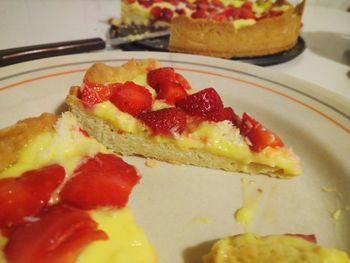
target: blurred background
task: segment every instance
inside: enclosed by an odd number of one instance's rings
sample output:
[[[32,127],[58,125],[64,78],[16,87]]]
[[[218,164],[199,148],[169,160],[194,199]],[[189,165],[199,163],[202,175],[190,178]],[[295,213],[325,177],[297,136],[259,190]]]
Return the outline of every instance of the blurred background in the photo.
[[[0,31],[2,33],[0,44],[0,49],[3,49],[27,45],[41,44],[43,43],[97,37],[104,37],[108,30],[107,19],[113,17],[118,17],[120,10],[120,0],[16,0],[0,0]],[[317,5],[337,9],[347,10],[350,6],[350,0],[306,0],[307,5],[306,10],[308,5]],[[80,13],[75,11],[80,9]],[[303,24],[307,26],[308,22]]]

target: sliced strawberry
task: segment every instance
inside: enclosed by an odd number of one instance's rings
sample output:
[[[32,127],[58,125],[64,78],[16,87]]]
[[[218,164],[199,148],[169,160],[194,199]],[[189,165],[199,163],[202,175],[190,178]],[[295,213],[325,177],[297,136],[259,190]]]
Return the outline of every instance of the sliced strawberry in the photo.
[[[151,6],[152,5],[154,1],[152,0],[138,0],[139,4],[147,8]]]
[[[205,118],[208,120],[212,120],[210,121],[218,122],[226,120],[231,121],[235,126],[239,127],[240,121],[240,119],[238,115],[236,114],[235,113],[231,107],[226,107],[221,110],[213,113]]]
[[[257,121],[250,115],[248,113],[244,112],[242,116],[242,120],[240,128],[240,132],[243,136],[247,136],[256,126],[261,126],[261,124]]]
[[[240,8],[233,8],[231,12],[232,12],[232,15],[234,19],[241,19],[243,18],[242,13],[242,9]]]
[[[213,18],[213,20],[220,22],[224,22],[228,20],[228,17],[224,14],[226,13],[220,12],[222,13],[218,13],[214,14],[212,18]]]
[[[253,4],[253,2],[247,1],[240,7],[244,9],[252,10]]]
[[[152,9],[150,11],[151,15],[154,20],[156,20],[160,19],[160,18],[162,15],[162,8],[158,6],[154,6],[156,7],[152,7]]]
[[[192,89],[192,88],[189,83],[186,79],[187,78],[183,77],[180,73],[175,73],[175,78],[176,82],[180,84],[184,89],[188,90]]]
[[[0,180],[0,227],[10,226],[21,222],[26,217],[34,216],[36,214],[48,203],[52,193],[62,182],[65,176],[65,171],[63,167],[59,165],[52,165],[39,169],[26,172],[20,177],[16,178],[7,178]]]
[[[161,20],[168,22],[170,22],[172,18],[174,13],[171,9],[167,8],[163,8],[162,11],[162,15]]]
[[[257,152],[261,151],[269,146],[274,148],[279,147],[283,147],[284,145],[281,139],[277,135],[272,132],[268,130],[260,123],[247,113],[243,113],[240,131],[242,135],[248,138],[251,144],[250,149]]]
[[[97,225],[86,212],[62,206],[51,206],[40,213],[37,217],[32,220],[18,226],[12,231],[5,248],[4,253],[8,261],[12,263],[68,263],[74,263],[84,247],[95,240],[104,240],[108,239],[107,235],[102,231],[97,229]]]
[[[187,2],[186,5],[187,8],[192,10],[196,10],[196,5],[193,3],[191,3]]]
[[[176,102],[176,106],[180,108],[190,115],[195,116],[201,116],[205,117],[215,112],[223,110],[223,104],[221,99],[218,93],[212,88],[207,88],[195,93],[190,95]]]
[[[168,8],[162,8],[158,6],[156,6],[152,8],[150,12],[154,21],[163,21],[170,22],[172,18],[174,13],[175,12]]]
[[[168,2],[175,6],[177,5],[182,1],[184,0],[168,0]],[[161,2],[162,2],[162,0],[158,0]]]
[[[185,15],[186,13],[185,9],[181,8],[178,8],[174,11],[179,15]]]
[[[230,7],[227,7],[222,11],[223,15],[224,13],[226,17],[229,18],[233,16],[234,16],[235,10],[233,7],[229,6]]]
[[[147,80],[148,84],[158,92],[160,83],[166,80],[170,81],[174,81],[175,79],[175,72],[173,68],[169,67],[164,67],[149,71],[147,75]]]
[[[81,89],[80,98],[85,106],[87,107],[91,107],[96,104],[101,102],[106,101],[110,98],[111,94],[111,90],[109,86],[108,85],[91,83],[85,79]]]
[[[289,234],[284,234],[288,236],[293,236],[302,238],[308,241],[316,244],[317,242],[316,236],[313,234],[308,235],[300,234],[291,234],[287,233]]]
[[[241,11],[241,18],[244,19],[255,19],[255,15],[254,14],[251,10],[244,8],[242,8]]]
[[[198,10],[196,11],[191,14],[191,18],[196,19],[204,18],[208,18],[209,16],[209,14],[204,10]]]
[[[219,8],[225,8],[225,5],[219,0],[213,0],[211,1],[212,5],[213,5]]]
[[[167,108],[159,110],[150,112],[143,113],[138,116],[140,120],[144,122],[146,125],[152,129],[154,135],[160,135],[173,136],[176,134],[181,134],[185,130],[186,124],[186,115],[181,109],[175,108]]]
[[[86,137],[90,137],[89,136],[88,132],[84,129],[83,128],[79,128],[79,132]]]
[[[188,95],[184,88],[179,84],[175,82],[166,80],[161,83],[159,91],[157,95],[157,99],[163,99],[169,104],[174,105],[177,100],[185,98]]]
[[[278,11],[271,10],[270,9],[269,14],[270,17],[274,17],[281,16],[283,13],[283,11]]]
[[[105,154],[100,153],[95,156],[96,157],[90,158],[75,170],[73,176],[64,186],[60,194],[61,202],[66,203],[78,208],[85,209],[93,209],[102,206],[114,206],[121,207],[125,206],[128,200],[131,190],[140,179],[135,168],[133,166],[126,163],[120,158],[112,154]]]
[[[132,115],[135,116],[141,112],[150,110],[152,105],[152,96],[150,92],[144,87],[136,84],[130,81],[125,82],[125,83],[114,90],[112,95],[109,100],[119,109]]]

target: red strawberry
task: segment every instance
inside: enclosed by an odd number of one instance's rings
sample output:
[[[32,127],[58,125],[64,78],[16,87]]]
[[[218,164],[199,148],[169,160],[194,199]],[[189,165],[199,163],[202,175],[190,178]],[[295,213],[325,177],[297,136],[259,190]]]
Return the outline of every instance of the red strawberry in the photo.
[[[168,0],[168,2],[175,6],[179,4],[182,0]],[[160,2],[162,2],[161,0]]]
[[[244,8],[242,9],[241,10],[241,18],[244,19],[255,19],[255,15],[254,14],[251,10]]]
[[[193,3],[186,3],[186,7],[192,10],[196,10],[196,5]]]
[[[317,242],[316,236],[313,234],[309,235],[299,234],[284,234],[288,236],[293,236],[302,238],[308,241],[316,244]]]
[[[153,70],[149,71],[147,76],[147,80],[148,84],[158,92],[159,90],[159,86],[161,82],[167,80],[174,81],[175,79],[175,72],[173,68],[169,67],[163,67]]]
[[[100,206],[115,206],[122,207],[126,205],[131,191],[140,178],[137,173],[134,167],[126,163],[120,158],[112,154],[105,154],[99,153],[95,157],[90,158],[74,171],[72,178],[64,186],[60,194],[61,201],[81,209],[93,209]]]
[[[185,15],[186,13],[185,9],[181,8],[179,8],[174,11],[179,15]]]
[[[196,11],[191,14],[191,18],[195,19],[204,18],[208,18],[209,16],[209,14],[204,10],[198,10]]]
[[[154,20],[158,20],[161,17],[162,13],[162,8],[158,6],[155,6],[154,8],[153,6],[150,12],[152,16],[152,17]]]
[[[240,128],[240,133],[244,136],[245,136],[250,133],[253,128],[257,126],[261,126],[261,124],[257,121],[250,115],[248,113],[244,112],[242,116],[242,120]]]
[[[281,16],[283,13],[283,11],[278,11],[270,10],[269,12],[269,16],[272,17]]]
[[[138,0],[139,4],[147,8],[151,6],[153,4],[153,0]]]
[[[82,128],[79,128],[79,132],[86,137],[89,137],[89,135],[87,131]]]
[[[190,95],[176,102],[176,106],[182,109],[187,113],[193,116],[200,116],[205,117],[215,112],[219,111],[223,109],[223,104],[221,99],[218,93],[212,88],[208,88],[195,93]]]
[[[221,12],[222,13],[218,13],[214,14],[212,18],[213,18],[213,20],[220,22],[224,22],[228,20],[227,15],[226,17],[225,13]]]
[[[108,85],[92,83],[86,80],[85,80],[82,87],[81,91],[80,98],[85,106],[87,107],[91,107],[96,104],[108,100],[111,94],[111,90],[109,86]]]
[[[162,18],[161,20],[165,21],[170,22],[173,16],[173,12],[174,13],[171,9],[167,8],[163,8],[162,11]]]
[[[253,6],[253,3],[249,1],[245,2],[241,7],[241,8],[251,10]]]
[[[43,211],[35,218],[14,228],[11,233],[5,248],[4,253],[8,261],[12,263],[68,263],[74,263],[84,247],[96,240],[104,240],[108,239],[107,235],[102,231],[97,229],[97,225],[86,212],[62,206],[51,206]]]
[[[188,90],[192,89],[189,83],[181,74],[177,73],[175,73],[175,78],[176,82],[180,84],[184,89]]]
[[[152,96],[150,92],[144,87],[136,84],[132,82],[128,81],[114,90],[112,95],[109,100],[119,109],[132,115],[135,116],[141,112],[150,110],[152,105]]]
[[[277,135],[263,127],[263,125],[256,121],[253,117],[246,113],[243,113],[240,131],[242,135],[247,137],[251,143],[250,148],[252,151],[256,151],[258,152],[264,149],[269,146],[274,148],[275,147],[283,147],[284,145],[280,138]]]
[[[223,8],[226,6],[219,0],[212,0],[211,2],[213,3],[211,4],[219,8]]]
[[[139,115],[139,119],[145,123],[149,127],[152,129],[154,135],[159,135],[174,136],[174,134],[181,134],[185,130],[186,124],[186,114],[181,110],[177,108],[167,108],[159,110],[150,112],[143,113]]]
[[[0,180],[0,228],[19,223],[26,217],[32,216],[38,213],[48,202],[52,193],[62,182],[65,176],[65,171],[63,167],[59,165],[52,165],[39,169],[30,171],[23,173],[21,177],[17,178],[7,178]]]
[[[161,82],[159,91],[157,95],[157,99],[163,99],[169,104],[174,105],[176,101],[177,101],[186,97],[187,93],[181,85],[175,82],[166,80],[166,81]]]
[[[242,15],[242,9],[240,8],[233,8],[232,11],[229,12],[231,12],[234,19],[239,19],[243,18]]]
[[[235,126],[239,127],[240,121],[240,120],[239,116],[235,114],[235,113],[231,107],[226,107],[221,110],[213,113],[205,118],[208,120],[212,120],[210,121],[218,122],[226,120],[231,121]]]
[[[233,16],[234,16],[235,10],[233,7],[230,6],[226,8],[222,11],[223,15],[224,13],[226,17],[229,18]]]
[[[158,6],[156,6],[152,8],[151,11],[150,10],[153,20],[158,21],[158,20],[170,22],[172,18],[174,13],[175,12],[168,8],[162,8]]]

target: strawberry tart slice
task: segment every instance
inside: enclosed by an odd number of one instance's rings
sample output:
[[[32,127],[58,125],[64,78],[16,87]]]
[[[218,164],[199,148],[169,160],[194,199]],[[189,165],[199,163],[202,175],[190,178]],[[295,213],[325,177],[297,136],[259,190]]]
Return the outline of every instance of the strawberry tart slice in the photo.
[[[158,261],[154,251],[143,231],[134,221],[131,209],[126,206],[131,190],[141,180],[136,169],[108,150],[82,129],[72,114],[68,112],[59,117],[51,114],[44,114],[39,117],[26,119],[0,131],[0,263],[90,263],[94,262],[137,263],[154,263]]]
[[[140,61],[132,60],[120,67],[111,67],[104,64],[95,64],[86,73],[82,86],[71,87],[71,91],[66,100],[72,112],[80,121],[89,133],[109,148],[124,155],[137,155],[180,164],[188,164],[205,167],[249,173],[261,173],[277,177],[288,177],[298,175],[300,171],[299,160],[293,152],[285,147],[280,137],[275,133],[269,130],[252,116],[245,112],[242,116],[238,116],[231,107],[223,105],[220,95],[211,87],[196,91],[192,89],[188,81],[171,67],[161,67],[157,61],[151,59]]]

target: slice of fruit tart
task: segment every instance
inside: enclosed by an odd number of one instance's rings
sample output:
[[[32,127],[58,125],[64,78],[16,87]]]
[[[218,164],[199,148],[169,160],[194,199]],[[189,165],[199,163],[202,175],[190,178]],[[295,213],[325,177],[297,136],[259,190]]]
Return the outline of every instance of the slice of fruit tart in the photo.
[[[215,243],[208,254],[203,257],[203,263],[234,263],[238,262],[243,263],[290,263],[294,262],[315,263],[322,263],[326,262],[333,263],[350,263],[350,260],[346,253],[335,249],[330,249],[322,247],[316,244],[316,237],[312,235],[291,234],[279,235],[259,236],[251,233],[248,233],[222,239]]]
[[[291,150],[286,148],[280,137],[246,112],[239,117],[230,106],[224,106],[220,96],[212,86],[198,91],[192,89],[188,81],[171,67],[161,67],[157,61],[150,59],[139,61],[132,60],[119,67],[113,67],[103,64],[95,64],[86,72],[82,86],[73,86],[66,100],[72,112],[79,120],[90,134],[109,148],[124,155],[137,155],[179,164],[187,164],[230,171],[236,171],[255,174],[260,173],[276,177],[290,177],[300,174],[299,160]]]
[[[154,249],[147,239],[143,230],[135,223],[131,209],[126,206],[132,189],[141,179],[135,168],[107,149],[84,131],[71,113],[67,112],[60,117],[50,114],[43,114],[39,117],[26,119],[0,131],[0,248],[0,262],[9,263],[93,263],[97,262],[134,263],[153,263],[158,262]]]

